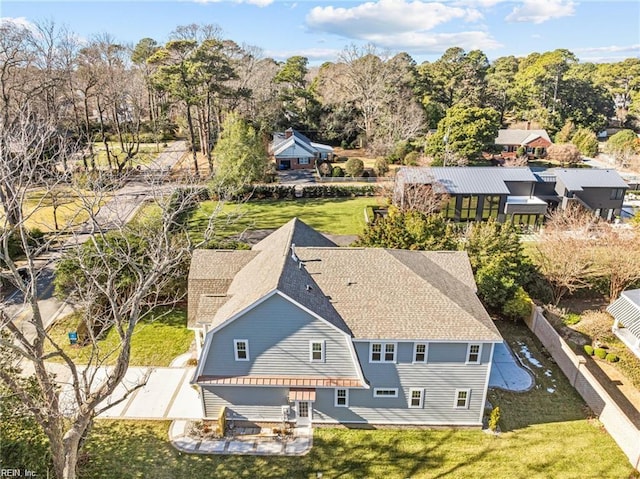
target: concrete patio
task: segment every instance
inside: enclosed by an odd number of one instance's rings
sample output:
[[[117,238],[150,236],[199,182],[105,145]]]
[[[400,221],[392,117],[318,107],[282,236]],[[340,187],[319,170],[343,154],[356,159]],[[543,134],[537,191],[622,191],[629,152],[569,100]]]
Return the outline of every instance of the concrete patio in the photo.
[[[313,439],[313,430],[309,427],[297,427],[293,429],[293,434],[289,437],[282,438],[274,434],[270,428],[249,428],[236,430],[233,436],[220,438],[197,438],[189,434],[189,421],[183,420],[177,420],[172,423],[169,432],[169,438],[173,446],[181,452],[196,454],[260,455],[278,455],[297,456],[307,454],[312,447]]]

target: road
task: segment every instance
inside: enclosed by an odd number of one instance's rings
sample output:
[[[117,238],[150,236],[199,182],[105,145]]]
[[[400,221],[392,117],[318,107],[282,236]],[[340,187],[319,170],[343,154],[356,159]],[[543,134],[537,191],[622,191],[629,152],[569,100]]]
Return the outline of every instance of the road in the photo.
[[[171,191],[176,185],[168,184],[160,185],[160,179],[167,176],[172,168],[186,151],[186,141],[176,141],[169,146],[145,169],[154,173],[153,178],[154,183],[149,183],[148,178],[143,175],[139,179],[129,182],[113,193],[112,199],[102,206],[95,217],[95,222],[87,222],[80,226],[73,236],[60,246],[45,253],[37,258],[34,263],[38,272],[37,283],[39,303],[45,328],[49,327],[56,319],[73,311],[72,305],[60,301],[53,296],[53,284],[55,264],[65,249],[84,242],[90,237],[91,232],[97,230],[106,231],[122,227],[133,218],[145,201],[160,193]],[[22,331],[29,340],[34,340],[36,333],[34,325],[29,321],[31,317],[30,307],[24,303],[24,299],[21,291],[16,291],[3,300],[2,307],[15,324],[19,324]]]

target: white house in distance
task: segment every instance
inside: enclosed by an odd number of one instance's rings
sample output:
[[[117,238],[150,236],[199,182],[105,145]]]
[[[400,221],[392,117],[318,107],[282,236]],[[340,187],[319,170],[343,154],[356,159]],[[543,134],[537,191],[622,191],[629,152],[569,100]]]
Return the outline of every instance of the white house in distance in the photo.
[[[310,169],[315,167],[317,161],[327,160],[331,160],[333,156],[333,148],[330,146],[313,142],[303,134],[289,127],[285,132],[280,132],[274,133],[272,142],[269,146],[269,152],[274,157],[276,164],[277,170],[298,169]]]

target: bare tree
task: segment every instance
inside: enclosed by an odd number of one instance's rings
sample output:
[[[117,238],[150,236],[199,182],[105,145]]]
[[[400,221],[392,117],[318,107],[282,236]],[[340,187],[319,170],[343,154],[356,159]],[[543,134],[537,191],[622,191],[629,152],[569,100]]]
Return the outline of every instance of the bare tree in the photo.
[[[543,274],[552,286],[554,304],[557,305],[566,294],[572,294],[577,290],[589,286],[595,271],[595,263],[591,247],[595,239],[595,233],[601,229],[599,219],[579,206],[572,206],[564,210],[556,210],[549,215],[548,220],[535,249],[534,258]]]
[[[418,211],[425,214],[432,214],[440,212],[445,204],[448,202],[450,197],[443,185],[433,178],[431,182],[425,183],[409,183],[396,180],[392,187],[382,186],[382,194],[400,211]]]
[[[15,374],[14,368],[0,368],[0,381],[27,406],[48,437],[56,476],[62,479],[75,479],[79,452],[96,416],[114,404],[105,402],[123,379],[129,363],[134,327],[159,304],[172,304],[177,298],[166,292],[175,290],[166,286],[182,277],[193,244],[181,218],[194,203],[194,194],[188,189],[177,195],[164,195],[156,186],[153,201],[158,212],[154,219],[142,218],[137,225],[127,225],[115,218],[106,218],[116,229],[107,233],[102,229],[105,219],[99,205],[104,204],[106,191],[94,190],[90,196],[80,191],[75,192],[82,201],[82,211],[90,217],[85,228],[88,232],[87,244],[81,244],[79,237],[68,243],[67,259],[78,265],[72,274],[77,286],[76,299],[87,310],[92,304],[91,315],[87,315],[88,339],[91,348],[87,366],[79,366],[51,336],[38,301],[41,293],[37,278],[39,253],[49,245],[34,244],[28,230],[29,214],[25,214],[24,201],[29,190],[44,184],[41,180],[45,158],[53,158],[57,161],[70,150],[53,125],[36,121],[34,115],[25,108],[20,131],[14,122],[14,129],[1,131],[2,146],[10,145],[11,157],[1,159],[0,180],[3,185],[11,185],[10,203],[3,206],[14,216],[4,215],[5,226],[0,233],[0,260],[7,266],[3,273],[21,293],[31,316],[25,329],[12,321],[11,313],[5,303],[0,311],[0,328],[6,328],[11,337],[0,337],[0,349],[20,359],[22,366],[35,380],[39,393],[34,395]],[[121,341],[113,350],[104,351],[97,342],[100,332],[108,328],[114,328]],[[65,396],[62,382],[49,373],[47,362],[54,357],[60,359],[69,378],[64,380],[69,393]],[[22,260],[28,272],[28,282],[23,280],[9,242],[17,236],[24,252]],[[99,377],[98,368],[107,364],[106,377]],[[66,176],[59,176],[58,184],[68,181]]]

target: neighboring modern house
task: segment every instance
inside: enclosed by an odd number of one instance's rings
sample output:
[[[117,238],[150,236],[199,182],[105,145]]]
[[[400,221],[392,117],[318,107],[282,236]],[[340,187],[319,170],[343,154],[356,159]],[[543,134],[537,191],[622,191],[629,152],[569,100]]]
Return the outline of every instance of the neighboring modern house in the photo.
[[[640,359],[640,289],[622,291],[619,298],[607,307],[607,311],[614,317],[613,333]]]
[[[539,226],[543,221],[548,209],[565,208],[572,202],[577,202],[601,217],[610,220],[621,212],[627,185],[615,170],[583,169],[554,169],[536,172],[526,167],[511,168],[503,167],[404,167],[397,170],[394,197],[395,202],[402,207],[406,190],[427,185],[449,195],[449,201],[443,206],[442,213],[455,221],[481,221],[493,217],[499,222],[510,221],[516,224]]]
[[[463,252],[432,252],[340,247],[295,218],[247,251],[195,250],[189,276],[189,326],[199,331],[200,355],[193,383],[200,387],[204,419],[216,419],[224,406],[228,418],[245,423],[274,423],[287,419],[301,426],[317,423],[332,424],[395,424],[481,427],[494,347],[503,340],[478,298],[468,256]]]
[[[278,170],[295,169],[307,169],[315,167],[317,161],[331,159],[333,155],[333,148],[327,145],[313,142],[304,135],[297,131],[290,128],[282,133],[274,133],[273,140],[269,147],[270,154],[274,157]]]
[[[562,202],[559,206],[563,209],[573,202],[580,204],[597,215],[610,221],[616,216],[620,215],[625,195],[628,185],[614,169],[558,169],[553,170],[556,177],[555,191]]]
[[[527,156],[531,157],[538,156],[542,157],[546,155],[546,150],[552,143],[546,131],[542,130],[501,129],[498,132],[498,136],[494,143],[502,147],[502,157],[513,157],[517,156],[517,150],[521,147],[525,149]],[[536,155],[536,148],[539,148],[540,155]]]

